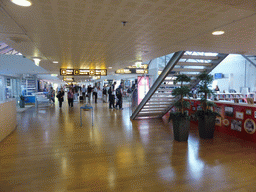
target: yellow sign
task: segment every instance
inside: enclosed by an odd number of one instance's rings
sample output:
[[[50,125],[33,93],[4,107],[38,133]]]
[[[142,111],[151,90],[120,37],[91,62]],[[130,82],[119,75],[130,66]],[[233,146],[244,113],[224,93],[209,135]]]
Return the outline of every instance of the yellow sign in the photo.
[[[74,81],[74,78],[69,77],[65,77],[64,76],[63,81]]]
[[[67,75],[84,76],[107,76],[107,70],[105,69],[62,69],[64,68],[60,69],[60,75]]]

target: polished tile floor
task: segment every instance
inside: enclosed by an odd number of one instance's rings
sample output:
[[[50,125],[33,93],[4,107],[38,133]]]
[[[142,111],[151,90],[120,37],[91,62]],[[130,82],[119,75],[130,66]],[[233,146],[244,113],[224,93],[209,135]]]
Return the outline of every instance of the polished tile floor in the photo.
[[[80,103],[75,103],[73,108],[68,108],[66,102],[60,111],[57,105],[49,107],[31,108],[24,112],[17,114],[18,126],[13,133],[0,143],[0,192],[7,192],[15,191],[20,192],[27,191],[32,192],[43,191],[58,192],[66,191],[70,192],[77,191],[123,191],[127,192],[148,191],[168,191],[215,191],[256,192],[256,145],[221,133],[216,133],[213,140],[200,140],[196,129],[192,127],[188,142],[182,143],[174,141],[171,126],[165,119],[130,121],[129,109],[127,103],[124,110],[108,110],[108,104],[99,102],[98,104],[93,104],[94,110],[94,127],[91,126],[91,117],[88,111],[83,111],[83,126],[80,128],[79,113]]]

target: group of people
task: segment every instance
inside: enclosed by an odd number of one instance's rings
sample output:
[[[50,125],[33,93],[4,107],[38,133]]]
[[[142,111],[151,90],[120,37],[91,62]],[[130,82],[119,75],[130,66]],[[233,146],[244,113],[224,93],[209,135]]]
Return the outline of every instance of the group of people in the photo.
[[[107,103],[107,93],[109,97],[109,108],[112,109],[123,109],[122,107],[123,87],[123,83],[121,83],[116,89],[116,83],[115,81],[112,85],[107,88],[105,85],[103,88],[103,103]],[[82,100],[86,102],[86,98],[88,99],[88,103],[91,103],[92,98],[94,95],[95,103],[97,103],[98,93],[99,87],[93,87],[90,85],[86,88],[84,84],[80,89],[81,93],[80,100]],[[75,91],[73,87],[71,86],[67,94],[68,103],[69,107],[73,107],[73,104],[75,95]],[[64,101],[65,90],[62,88],[57,92],[56,98],[57,96],[59,103],[59,107],[62,108],[62,104]],[[53,88],[51,87],[49,92],[51,101],[55,102],[55,92]]]
[[[109,98],[109,109],[114,109],[112,108],[118,109],[119,106],[119,109],[123,109],[122,106],[123,89],[123,83],[121,83],[119,87],[115,89],[116,83],[115,81],[109,88],[108,90]],[[115,102],[115,97],[116,99],[116,105]]]
[[[98,94],[98,90],[100,90],[100,88],[95,86],[93,87],[90,85],[86,88],[84,84],[82,88],[81,89],[83,102],[84,100],[85,102],[87,97],[88,99],[88,103],[91,103],[92,96],[94,96],[95,102],[96,104],[97,102]]]

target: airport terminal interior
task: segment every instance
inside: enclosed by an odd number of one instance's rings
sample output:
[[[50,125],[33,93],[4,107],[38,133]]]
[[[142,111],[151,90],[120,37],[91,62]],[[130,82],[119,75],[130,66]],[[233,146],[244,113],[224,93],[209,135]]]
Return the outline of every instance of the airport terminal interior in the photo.
[[[256,2],[252,0],[244,1],[222,0],[53,0],[0,0],[0,192],[51,191],[49,192],[110,191],[160,191],[189,192],[193,191],[256,192],[256,24]]]

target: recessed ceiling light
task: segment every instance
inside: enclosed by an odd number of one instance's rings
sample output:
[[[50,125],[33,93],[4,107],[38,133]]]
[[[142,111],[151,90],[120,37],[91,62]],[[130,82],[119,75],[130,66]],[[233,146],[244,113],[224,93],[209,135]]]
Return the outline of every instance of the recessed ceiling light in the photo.
[[[216,31],[212,32],[212,35],[222,35],[226,32],[222,31]]]
[[[112,69],[112,67],[107,67],[110,69]]]
[[[53,61],[53,63],[58,63],[58,61]]]
[[[51,74],[51,76],[56,77],[59,75],[57,74]]]
[[[25,6],[26,7],[30,6],[33,4],[28,0],[12,0],[10,1],[17,5],[21,6]]]

